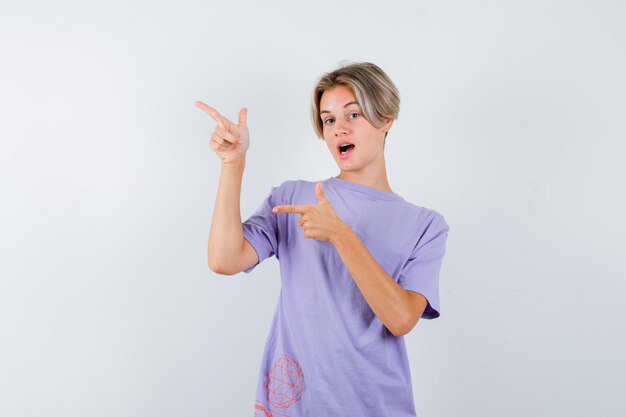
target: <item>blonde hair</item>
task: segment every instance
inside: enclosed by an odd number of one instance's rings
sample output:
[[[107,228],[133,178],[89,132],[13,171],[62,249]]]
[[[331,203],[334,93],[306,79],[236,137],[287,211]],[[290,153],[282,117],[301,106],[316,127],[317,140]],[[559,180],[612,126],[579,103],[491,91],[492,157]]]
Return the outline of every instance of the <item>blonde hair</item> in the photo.
[[[319,139],[323,139],[323,125],[320,115],[320,102],[324,91],[340,85],[350,87],[367,120],[377,128],[383,127],[387,119],[397,119],[399,114],[400,98],[399,92],[394,84],[384,71],[375,64],[368,62],[360,63],[350,63],[343,65],[333,71],[323,74],[318,80],[313,90],[311,106],[311,114],[314,130]],[[384,132],[386,137],[388,132]]]

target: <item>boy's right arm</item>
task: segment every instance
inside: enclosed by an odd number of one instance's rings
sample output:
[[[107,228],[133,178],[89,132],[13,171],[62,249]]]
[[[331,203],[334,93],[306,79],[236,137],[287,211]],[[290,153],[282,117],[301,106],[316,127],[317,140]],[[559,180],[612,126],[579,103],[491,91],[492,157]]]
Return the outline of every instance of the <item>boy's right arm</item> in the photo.
[[[197,101],[196,106],[211,116],[219,124],[214,129],[209,145],[222,161],[220,180],[212,220],[208,244],[208,265],[210,269],[219,274],[230,275],[240,272],[258,263],[259,259],[255,250],[244,237],[240,213],[240,199],[242,178],[245,165],[245,157],[249,144],[249,133],[247,125],[247,108],[242,108],[239,112],[238,124],[235,124],[220,114],[217,110],[203,102]]]
[[[224,275],[232,275],[240,272],[258,263],[259,259],[255,250],[244,237],[240,211],[240,200],[242,179],[245,166],[245,158],[232,163],[222,163],[220,179],[211,224],[208,245],[208,267],[216,273]]]

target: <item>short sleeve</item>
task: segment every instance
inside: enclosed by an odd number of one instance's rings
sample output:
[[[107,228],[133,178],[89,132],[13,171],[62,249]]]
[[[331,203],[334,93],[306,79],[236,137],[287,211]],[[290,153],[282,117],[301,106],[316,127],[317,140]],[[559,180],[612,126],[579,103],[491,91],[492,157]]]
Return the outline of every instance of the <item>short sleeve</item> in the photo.
[[[433,319],[440,316],[439,297],[439,274],[442,262],[446,249],[446,244],[449,228],[443,216],[437,213],[429,224],[418,241],[405,265],[401,271],[398,282],[404,289],[421,293],[429,303],[421,316],[426,319]]]
[[[278,236],[277,213],[272,212],[272,208],[276,205],[280,205],[275,200],[275,195],[278,187],[272,187],[269,193],[256,210],[249,218],[242,223],[244,237],[253,247],[257,253],[259,259],[258,263],[244,270],[245,273],[250,273],[260,262],[276,253],[278,245]]]

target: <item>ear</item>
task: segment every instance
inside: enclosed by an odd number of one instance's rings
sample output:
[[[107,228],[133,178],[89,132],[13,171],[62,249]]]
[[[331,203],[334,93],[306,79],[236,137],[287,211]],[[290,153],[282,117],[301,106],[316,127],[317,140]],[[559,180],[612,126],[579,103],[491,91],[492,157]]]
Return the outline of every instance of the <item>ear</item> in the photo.
[[[385,124],[383,128],[384,133],[385,132],[389,131],[393,124],[395,120],[391,118],[388,118],[386,123]]]

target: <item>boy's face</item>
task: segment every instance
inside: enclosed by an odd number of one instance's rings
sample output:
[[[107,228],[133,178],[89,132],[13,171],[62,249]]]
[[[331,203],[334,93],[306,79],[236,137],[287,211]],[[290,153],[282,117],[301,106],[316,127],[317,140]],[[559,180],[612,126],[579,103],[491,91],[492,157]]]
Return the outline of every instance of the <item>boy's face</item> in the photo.
[[[320,117],[322,121],[324,139],[339,168],[343,171],[358,171],[378,158],[384,158],[383,149],[385,131],[391,127],[392,119],[382,128],[375,128],[365,117],[350,87],[340,85],[324,91],[320,101]],[[339,143],[349,142],[355,146],[344,154],[340,153]]]

